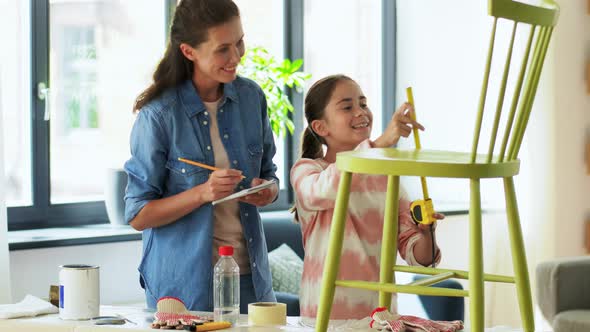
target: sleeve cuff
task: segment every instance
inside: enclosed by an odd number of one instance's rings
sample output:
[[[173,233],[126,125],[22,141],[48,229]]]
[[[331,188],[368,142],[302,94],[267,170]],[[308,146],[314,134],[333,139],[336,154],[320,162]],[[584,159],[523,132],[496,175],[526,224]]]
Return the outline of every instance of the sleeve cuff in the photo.
[[[414,249],[417,241],[423,238],[422,234],[418,233],[408,240],[408,243],[406,248],[405,259],[407,263],[411,266],[424,266],[417,261],[414,255]],[[441,251],[437,244],[435,250],[434,267],[438,266],[441,260]]]
[[[365,139],[354,149],[355,151],[360,150],[366,150],[372,148],[373,148],[373,142],[369,139]]]
[[[132,221],[148,202],[147,200],[140,200],[142,201],[138,201],[131,203],[126,203],[125,220],[126,224],[128,224]]]

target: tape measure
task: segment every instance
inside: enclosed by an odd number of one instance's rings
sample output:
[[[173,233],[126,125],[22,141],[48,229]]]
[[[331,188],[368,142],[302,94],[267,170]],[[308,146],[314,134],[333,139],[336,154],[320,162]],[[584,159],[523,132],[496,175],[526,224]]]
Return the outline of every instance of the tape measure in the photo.
[[[416,200],[411,203],[410,208],[410,213],[413,220],[416,224],[421,224],[430,225],[437,221],[434,217],[434,211],[433,204],[432,200],[429,198],[425,200]]]

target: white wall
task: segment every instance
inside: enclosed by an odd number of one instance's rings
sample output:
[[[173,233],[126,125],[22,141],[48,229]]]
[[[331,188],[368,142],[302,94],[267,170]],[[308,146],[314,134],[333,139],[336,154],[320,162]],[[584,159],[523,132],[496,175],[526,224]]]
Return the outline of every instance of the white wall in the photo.
[[[554,195],[556,209],[551,216],[555,221],[551,240],[555,245],[553,256],[568,256],[584,254],[583,229],[584,223],[590,216],[590,178],[586,173],[584,158],[585,154],[585,144],[590,142],[590,95],[586,93],[585,66],[590,62],[590,16],[587,1],[559,1],[562,10],[559,24],[556,29],[553,47],[554,52],[551,64],[554,72],[554,93],[555,103],[551,113],[552,117],[554,143],[551,147],[555,155],[553,162],[554,173],[548,175],[555,179],[553,188],[548,188]]]
[[[9,261],[8,253],[7,230],[7,218],[5,202],[5,194],[2,188],[5,188],[4,183],[4,157],[3,136],[3,127],[2,120],[3,116],[2,107],[3,109],[1,88],[2,84],[0,84],[0,303],[11,303],[10,290],[10,284]]]
[[[137,271],[141,257],[141,241],[130,241],[104,244],[62,247],[42,249],[20,250],[10,252],[10,275],[12,279],[12,298],[19,301],[27,294],[31,294],[41,298],[48,298],[50,285],[58,285],[59,266],[65,264],[91,264],[100,266],[100,288],[101,304],[114,304],[137,303],[145,301],[144,293],[139,284],[139,275]]]

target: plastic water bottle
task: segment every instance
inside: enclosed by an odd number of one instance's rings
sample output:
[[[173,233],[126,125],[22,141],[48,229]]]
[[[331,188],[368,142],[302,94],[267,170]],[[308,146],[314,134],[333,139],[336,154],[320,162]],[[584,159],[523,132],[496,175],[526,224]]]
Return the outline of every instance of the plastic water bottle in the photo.
[[[223,246],[218,249],[220,257],[214,268],[213,294],[214,298],[214,321],[226,321],[235,325],[238,320],[240,311],[240,280],[239,267],[233,258],[233,246]]]

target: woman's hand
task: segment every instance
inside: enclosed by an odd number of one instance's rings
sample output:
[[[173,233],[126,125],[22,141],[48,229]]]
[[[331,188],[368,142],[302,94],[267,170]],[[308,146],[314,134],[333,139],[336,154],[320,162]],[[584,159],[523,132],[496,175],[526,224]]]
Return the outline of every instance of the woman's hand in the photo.
[[[211,202],[225,197],[233,193],[236,185],[241,181],[242,172],[234,169],[224,169],[222,170],[217,170],[210,174],[208,181],[198,186],[201,193],[201,196],[204,202]]]
[[[260,207],[267,205],[273,202],[277,195],[278,191],[278,185],[275,183],[270,187],[249,195],[243,197],[239,199],[240,201],[254,205]],[[259,185],[265,182],[266,180],[258,178],[254,178],[251,183],[252,187]]]
[[[401,136],[408,137],[412,131],[413,128],[416,127],[421,130],[425,130],[421,124],[414,120],[412,120],[412,114],[414,113],[414,109],[412,105],[406,102],[400,106],[396,112],[394,113],[390,122],[382,135],[373,142],[373,147],[379,148],[390,147],[398,142]]]

